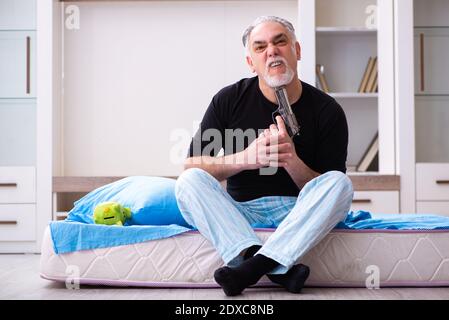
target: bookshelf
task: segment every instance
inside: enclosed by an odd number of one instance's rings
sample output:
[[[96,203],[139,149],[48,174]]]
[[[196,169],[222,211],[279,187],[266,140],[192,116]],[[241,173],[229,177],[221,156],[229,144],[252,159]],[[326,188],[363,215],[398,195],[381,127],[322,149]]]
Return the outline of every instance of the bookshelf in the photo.
[[[369,142],[365,136],[372,136],[377,130],[376,122],[370,121],[365,130],[358,125],[364,122],[363,115],[367,115],[372,119],[379,117],[376,111],[378,94],[372,93],[358,92],[360,87],[368,59],[377,55],[377,26],[367,27],[362,18],[365,11],[362,6],[357,9],[349,11],[351,3],[347,0],[336,12],[335,16],[328,16],[326,10],[333,6],[332,1],[326,5],[324,1],[316,0],[316,25],[315,29],[316,43],[316,64],[320,64],[324,70],[324,75],[328,83],[329,94],[336,99],[345,111],[348,121],[350,136],[347,165],[351,171],[358,167],[366,151]],[[348,19],[349,12],[359,13],[352,19]],[[319,79],[317,75],[317,85],[321,88]],[[365,7],[374,3],[365,3]],[[353,139],[354,135],[358,137]]]
[[[398,180],[397,188],[384,190],[378,186],[368,190],[356,190],[351,210],[366,210],[372,212],[396,213],[401,212],[400,201],[399,171],[396,165],[396,151],[394,75],[394,0],[301,0],[298,7],[299,17],[298,39],[302,47],[302,56],[299,68],[299,73],[302,80],[321,87],[320,77],[324,76],[328,86],[328,94],[336,99],[345,111],[349,129],[349,139],[347,165],[348,173],[351,178],[374,179],[387,175],[394,177]],[[377,90],[359,90],[370,58],[377,57]],[[366,165],[362,167],[373,171],[357,171],[367,154],[372,159],[378,159],[375,166]],[[377,157],[373,157],[373,143],[375,135],[379,136],[375,147],[379,150]],[[373,78],[371,85],[376,88],[376,78]],[[320,66],[321,74],[317,71],[316,65]]]
[[[394,133],[394,85],[393,62],[394,58],[393,43],[393,2],[384,0],[305,0],[299,3],[299,20],[306,20],[300,28],[306,29],[313,25],[313,31],[300,32],[304,58],[300,67],[301,78],[323,90],[320,79],[324,77],[328,87],[327,93],[336,99],[344,110],[347,117],[349,130],[349,139],[347,167],[351,171],[359,165],[374,136],[379,133],[378,174],[396,174]],[[376,58],[378,64],[373,70],[372,79],[367,73],[366,90],[359,90],[370,58]],[[320,65],[321,75],[317,70],[312,74],[309,64]]]

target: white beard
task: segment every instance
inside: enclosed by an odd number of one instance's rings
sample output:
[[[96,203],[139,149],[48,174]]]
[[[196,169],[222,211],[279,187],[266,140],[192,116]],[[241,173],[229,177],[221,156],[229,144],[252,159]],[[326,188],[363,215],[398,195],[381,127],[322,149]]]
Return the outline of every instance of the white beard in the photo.
[[[267,73],[266,71],[263,77],[265,81],[269,87],[274,88],[287,85],[288,84],[293,80],[294,74],[293,70],[289,67],[286,64],[286,70],[283,74],[279,75],[272,76]]]

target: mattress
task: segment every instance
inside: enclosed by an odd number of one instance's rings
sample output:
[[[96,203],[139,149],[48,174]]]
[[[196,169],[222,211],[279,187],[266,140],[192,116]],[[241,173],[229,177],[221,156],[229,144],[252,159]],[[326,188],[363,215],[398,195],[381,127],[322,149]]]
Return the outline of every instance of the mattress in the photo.
[[[416,231],[398,230],[333,230],[299,262],[310,266],[311,272],[305,286],[345,287],[432,286],[449,286],[449,230]],[[213,278],[213,272],[224,264],[209,242],[200,233],[192,231],[168,238],[121,246],[72,252],[58,255],[54,253],[50,230],[47,226],[42,245],[40,272],[42,278],[58,281],[77,279],[79,284],[125,286],[164,287],[218,287]],[[256,233],[264,242],[272,233],[273,229],[257,229]],[[273,284],[264,276],[256,286],[269,286]]]

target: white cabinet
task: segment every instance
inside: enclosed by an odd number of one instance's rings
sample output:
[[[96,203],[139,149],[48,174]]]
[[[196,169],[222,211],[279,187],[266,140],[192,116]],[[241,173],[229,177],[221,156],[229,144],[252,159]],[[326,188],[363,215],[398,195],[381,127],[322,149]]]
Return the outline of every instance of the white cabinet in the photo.
[[[416,209],[418,213],[432,213],[449,215],[449,85],[449,18],[449,2],[436,0],[413,0],[414,9],[414,67],[415,120],[416,190]]]
[[[0,7],[0,252],[40,252],[40,243],[44,229],[51,217],[51,81],[52,68],[47,59],[51,60],[51,38],[52,8],[53,2],[49,0],[0,0]],[[39,60],[40,72],[36,67]],[[43,15],[38,19],[37,14]],[[36,21],[40,21],[39,27]]]
[[[352,211],[359,211],[357,210],[367,211],[373,213],[399,213],[399,191],[355,191],[351,208]]]
[[[35,39],[36,41],[35,31],[0,31],[0,98],[28,98],[35,97],[34,79],[35,75]]]
[[[36,0],[0,0],[0,30],[32,30],[36,29]]]
[[[433,23],[426,26],[415,26],[414,30],[415,64],[415,88],[416,142],[416,161],[419,163],[428,163],[449,162],[449,142],[447,138],[449,135],[449,106],[449,62],[447,58],[449,55],[449,26],[435,26]],[[445,8],[449,10],[449,4]],[[417,179],[417,185],[419,188],[419,182]],[[447,18],[449,22],[449,11]],[[418,15],[422,13],[414,13]]]
[[[427,26],[415,26],[414,30],[415,84],[415,103],[416,125],[416,160],[418,163],[423,162],[449,162],[449,142],[447,138],[449,135],[449,106],[449,62],[447,58],[449,55],[449,26],[435,26],[431,21]],[[449,10],[449,4],[445,8]],[[448,22],[449,20],[449,12],[448,10]],[[414,12],[416,15],[422,14]]]

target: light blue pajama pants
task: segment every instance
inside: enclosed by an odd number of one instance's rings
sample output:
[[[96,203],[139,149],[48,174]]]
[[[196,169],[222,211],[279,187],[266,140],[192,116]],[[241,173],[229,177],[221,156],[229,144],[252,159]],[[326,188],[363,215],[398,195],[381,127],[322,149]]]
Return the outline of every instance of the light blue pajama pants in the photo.
[[[197,228],[200,233],[211,242],[227,265],[236,266],[243,261],[242,252],[252,245],[262,245],[262,241],[258,238],[251,225],[272,225],[277,226],[276,230],[267,240],[258,253],[277,261],[280,265],[270,273],[282,274],[286,272],[341,221],[345,219],[350,208],[353,195],[352,183],[346,175],[338,171],[330,171],[319,176],[308,182],[301,190],[298,197],[284,196],[268,196],[244,202],[237,202],[231,197],[216,179],[204,170],[196,168],[191,168],[183,172],[177,180],[175,189],[178,206],[185,220],[191,225]]]

